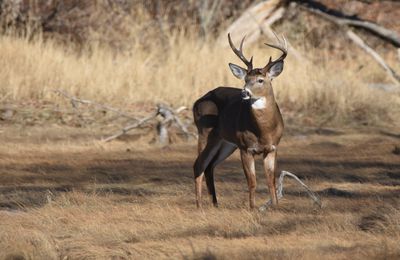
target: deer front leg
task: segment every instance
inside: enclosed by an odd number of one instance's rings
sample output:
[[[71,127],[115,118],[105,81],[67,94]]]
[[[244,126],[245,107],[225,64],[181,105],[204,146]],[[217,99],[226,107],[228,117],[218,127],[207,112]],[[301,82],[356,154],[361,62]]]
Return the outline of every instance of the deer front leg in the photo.
[[[249,197],[250,207],[252,210],[255,206],[255,198],[256,182],[255,163],[254,159],[254,155],[245,150],[241,150],[241,159],[243,167],[244,172],[247,180],[249,191]]]
[[[276,149],[272,150],[264,153],[264,158],[263,160],[265,173],[267,181],[267,185],[270,193],[272,204],[275,207],[278,203],[275,180],[276,165],[276,161],[277,153]]]

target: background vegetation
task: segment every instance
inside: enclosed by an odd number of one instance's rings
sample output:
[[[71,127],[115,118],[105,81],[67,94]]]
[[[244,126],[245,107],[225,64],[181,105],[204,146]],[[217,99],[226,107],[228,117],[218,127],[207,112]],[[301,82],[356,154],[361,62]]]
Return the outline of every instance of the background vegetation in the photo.
[[[121,108],[164,101],[174,106],[184,105],[190,107],[197,98],[217,86],[224,85],[241,87],[242,83],[233,77],[227,65],[228,62],[239,62],[230,49],[217,44],[216,37],[251,3],[244,1],[215,1],[219,4],[213,8],[212,2],[187,1],[183,3],[156,1],[120,2],[99,1],[95,3],[67,1],[61,6],[56,0],[47,5],[34,1],[26,8],[9,18],[6,11],[11,8],[3,1],[3,32],[0,42],[0,83],[1,103],[6,104],[30,100],[36,103],[59,102],[51,90],[62,89],[72,94],[89,99],[109,103]],[[283,75],[274,82],[278,102],[285,112],[286,118],[304,124],[318,125],[351,123],[368,124],[394,123],[400,110],[398,92],[387,92],[370,86],[374,84],[391,83],[384,71],[370,58],[343,36],[343,32],[334,26],[305,12],[288,12],[288,17],[275,27],[276,31],[285,35],[295,48],[303,54],[303,59],[296,59],[290,54]],[[261,43],[275,41],[262,36],[259,42],[245,45],[245,54],[254,55],[256,66],[263,66],[270,56],[277,55]],[[374,45],[395,69],[399,69],[399,62],[392,46],[371,37],[370,43]]]
[[[220,208],[214,208],[204,195],[204,210],[195,210],[192,166],[196,153],[196,141],[175,140],[174,144],[164,147],[153,145],[155,130],[148,125],[108,144],[99,140],[132,120],[152,113],[157,102],[166,102],[175,108],[184,105],[190,108],[196,99],[216,86],[225,85],[241,87],[243,83],[235,79],[227,66],[228,62],[240,63],[230,49],[220,45],[217,39],[225,30],[253,1],[247,0],[183,1],[139,0],[97,1],[81,0],[0,0],[0,259],[303,259],[400,259],[400,253],[400,131],[400,98],[398,87],[383,89],[375,86],[393,85],[383,70],[368,56],[345,37],[341,29],[300,9],[288,7],[284,18],[272,28],[279,34],[283,33],[293,46],[281,76],[273,81],[274,90],[286,124],[284,135],[279,146],[278,169],[294,172],[320,197],[323,205],[321,209],[312,204],[303,189],[290,181],[285,181],[284,197],[277,208],[263,213],[249,210],[247,183],[242,172],[239,154],[235,153],[216,170],[216,185]],[[376,22],[400,33],[399,3],[395,1],[376,1],[320,0],[329,7]],[[394,69],[400,71],[399,59],[393,46],[357,30],[366,42],[381,54]],[[257,41],[244,46],[245,55],[253,55],[257,66],[263,66],[270,56],[279,55],[262,43],[275,41],[264,36]],[[129,113],[129,119],[93,106],[77,105],[53,92],[57,88],[75,96],[109,105]],[[257,163],[256,205],[262,205],[269,197],[261,163]],[[187,124],[192,125],[191,111],[179,114]],[[303,59],[294,58],[294,48],[302,55]]]

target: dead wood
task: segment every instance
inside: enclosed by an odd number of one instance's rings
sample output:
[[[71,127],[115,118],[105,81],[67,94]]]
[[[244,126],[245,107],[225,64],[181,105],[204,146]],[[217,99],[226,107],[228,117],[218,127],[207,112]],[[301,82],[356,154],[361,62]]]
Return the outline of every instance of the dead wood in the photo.
[[[189,131],[185,125],[180,119],[178,116],[178,114],[187,109],[186,107],[182,106],[178,108],[175,110],[165,104],[158,104],[157,107],[159,114],[163,117],[163,121],[161,121],[162,124],[166,126],[172,124],[170,123],[175,123],[178,128],[184,133],[187,139],[191,137],[197,138],[197,135]]]
[[[157,104],[154,112],[150,115],[141,119],[137,119],[136,117],[132,116],[125,112],[115,108],[89,100],[77,98],[78,97],[73,96],[62,90],[56,90],[53,91],[60,95],[69,99],[73,107],[77,109],[77,104],[79,103],[88,105],[92,105],[99,109],[111,111],[122,117],[123,117],[137,121],[124,127],[116,133],[103,139],[104,142],[108,142],[117,138],[136,128],[140,127],[154,119],[160,116],[161,118],[157,124],[158,139],[159,143],[164,145],[170,142],[169,141],[168,128],[174,123],[185,135],[188,140],[191,136],[197,138],[197,135],[189,131],[185,125],[177,115],[188,108],[181,106],[175,110],[172,108],[164,104]]]
[[[175,123],[178,127],[186,136],[186,138],[190,138],[192,136],[197,138],[197,135],[189,131],[185,125],[181,121],[178,116],[179,113],[186,109],[185,107],[180,107],[175,110],[168,106],[164,104],[157,104],[156,109],[154,113],[144,118],[133,124],[127,126],[122,129],[116,133],[102,140],[105,142],[108,142],[117,138],[125,134],[129,131],[136,128],[140,127],[151,120],[156,119],[158,115],[162,118],[157,124],[158,142],[163,145],[169,144],[169,138],[168,129],[171,125],[171,124]]]
[[[316,194],[303,182],[294,174],[287,171],[282,171],[279,178],[278,183],[277,198],[279,199],[283,198],[283,181],[285,176],[289,176],[296,180],[306,191],[307,193],[314,202],[321,208],[322,204],[320,200]],[[259,208],[260,211],[264,211],[272,205],[272,200],[268,200],[264,205]]]
[[[133,124],[126,126],[118,132],[102,140],[105,142],[108,142],[117,138],[125,134],[129,131],[131,130],[139,127],[151,120],[155,118],[159,114],[155,113],[151,115],[144,118]]]
[[[242,35],[246,35],[246,42],[249,43],[256,41],[261,35],[265,35],[271,39],[275,39],[275,34],[271,27],[274,24],[283,18],[286,10],[285,1],[279,0],[281,1],[270,0],[272,1],[265,1],[247,9],[239,18],[232,23],[224,33],[219,36],[218,41],[222,46],[227,46],[226,36],[229,32],[234,37],[242,37]],[[288,42],[288,47],[295,58],[304,62],[306,60],[302,54],[298,51]]]
[[[334,23],[339,26],[349,26],[361,28],[365,29],[370,32],[391,43],[396,47],[400,47],[400,36],[396,32],[383,27],[377,24],[367,21],[359,19],[351,18],[347,17],[340,13],[336,11],[329,10],[323,5],[310,0],[305,1],[301,0],[302,1],[297,0],[297,2],[301,8],[312,13],[317,15],[329,21]]]
[[[162,119],[158,122],[157,126],[158,140],[159,144],[164,145],[168,144],[169,142],[169,138],[168,129],[167,129],[171,124],[173,121],[175,116],[174,115],[173,110],[165,105],[161,104],[158,104],[157,107],[158,114],[161,115]]]
[[[270,0],[261,2],[251,7],[244,11],[242,15],[236,20],[219,36],[218,41],[220,45],[228,47],[228,44],[226,39],[228,32],[232,35],[234,42],[235,38],[238,39],[246,35],[246,39],[247,43],[253,42],[259,37],[260,33],[260,26],[279,6],[283,2],[280,0]]]
[[[370,47],[356,34],[352,31],[351,30],[347,30],[346,35],[356,44],[366,52],[372,57],[373,57],[378,64],[385,70],[392,80],[394,82],[397,84],[400,84],[400,75],[399,75],[388,65],[387,64],[379,54]]]
[[[259,32],[259,37],[262,33],[263,34],[267,36],[271,39],[275,39],[276,37],[275,33],[272,29],[271,26],[276,22],[283,18],[286,8],[284,7],[280,7],[277,9],[266,19],[264,21],[261,25],[260,23]],[[295,48],[291,45],[289,41],[287,41],[288,49],[290,49],[290,53],[298,60],[299,60],[304,63],[309,61]]]
[[[397,53],[398,55],[397,56],[399,60],[400,63],[400,47],[398,50],[397,48]]]
[[[332,13],[328,13],[321,5],[316,3],[312,1],[307,1],[305,2],[301,1],[300,7],[329,21],[332,22],[338,26],[346,29],[346,33],[347,37],[371,56],[372,56],[377,63],[383,68],[390,77],[396,84],[400,84],[400,77],[383,59],[379,54],[370,47],[355,33],[348,26],[360,27],[366,29],[371,32],[381,37],[381,38],[391,42],[398,47],[400,46],[400,37],[397,33],[392,31],[373,23],[367,21],[344,18],[339,16]]]
[[[380,83],[371,83],[367,85],[369,88],[378,89],[387,92],[396,93],[400,93],[400,88],[399,90],[398,84],[394,84]]]
[[[71,95],[64,91],[59,89],[54,90],[52,91],[70,100],[71,104],[74,108],[77,108],[77,104],[79,103],[89,105],[91,105],[99,109],[111,111],[122,117],[137,121],[138,119],[135,117],[127,113],[115,108],[111,107],[111,106],[99,103],[89,100],[85,99],[81,99]]]

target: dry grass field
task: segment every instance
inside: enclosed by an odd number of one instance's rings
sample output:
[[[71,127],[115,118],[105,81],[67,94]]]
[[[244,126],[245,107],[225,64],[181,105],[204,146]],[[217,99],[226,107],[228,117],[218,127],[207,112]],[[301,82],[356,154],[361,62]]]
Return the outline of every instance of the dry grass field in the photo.
[[[0,168],[0,259],[144,259],[180,258],[185,259],[269,259],[319,259],[398,259],[400,255],[400,170],[400,132],[396,129],[336,129],[288,128],[280,147],[279,168],[293,172],[306,182],[322,199],[323,206],[321,210],[311,202],[302,189],[290,180],[286,180],[285,195],[278,208],[263,213],[248,210],[247,187],[238,156],[234,155],[217,169],[216,184],[221,208],[214,209],[208,200],[203,210],[195,209],[192,164],[196,154],[195,142],[178,144],[163,148],[150,146],[142,140],[117,142],[106,144],[94,140],[100,135],[95,131],[56,126],[42,127],[5,126],[1,127]],[[264,177],[258,164],[257,204],[261,205],[268,197]]]
[[[148,46],[135,45],[133,41],[129,53],[117,53],[113,50],[103,46],[90,46],[90,50],[84,50],[79,54],[65,46],[61,46],[50,40],[45,41],[40,36],[31,40],[10,36],[0,37],[0,83],[0,103],[17,103],[23,100],[33,100],[38,103],[54,102],[57,98],[51,90],[60,89],[83,98],[108,103],[121,108],[134,104],[143,103],[167,102],[175,106],[191,106],[196,99],[214,87],[223,85],[241,87],[242,83],[233,76],[227,64],[231,62],[240,63],[231,50],[218,45],[212,40],[205,42],[194,36],[176,33],[168,38],[168,49],[160,45]],[[400,102],[399,95],[369,87],[370,83],[390,82],[381,68],[361,51],[353,48],[341,50],[341,54],[333,54],[324,49],[316,49],[304,50],[306,60],[297,60],[290,53],[283,73],[273,84],[281,108],[296,114],[295,118],[312,118],[314,124],[321,124],[325,122],[344,123],[354,122],[375,125],[384,122],[393,122],[400,114]],[[273,52],[261,42],[245,45],[245,52],[255,56],[255,66],[259,67],[264,66],[270,55],[276,57],[278,52]],[[396,57],[392,55],[387,58],[397,68]],[[274,39],[265,39],[264,41],[274,42]]]
[[[230,49],[217,44],[217,34],[225,29],[251,1],[226,1],[228,11],[222,3],[216,21],[202,35],[199,22],[197,1],[48,1],[49,5],[41,5],[42,1],[31,1],[31,9],[24,9],[41,29],[26,23],[18,30],[2,20],[8,15],[24,22],[18,15],[0,9],[0,259],[311,259],[400,259],[400,96],[392,81],[375,61],[347,39],[343,30],[304,11],[288,11],[287,19],[273,25],[275,31],[284,34],[294,48],[290,49],[283,73],[272,83],[286,126],[279,149],[278,168],[295,173],[321,197],[323,207],[314,205],[302,188],[289,179],[285,181],[285,195],[277,208],[262,212],[249,210],[247,186],[238,153],[234,154],[216,169],[216,185],[220,208],[214,208],[208,198],[204,197],[205,207],[199,211],[195,206],[192,165],[196,157],[196,140],[184,141],[172,131],[173,144],[165,147],[157,146],[148,125],[110,143],[101,142],[101,138],[132,122],[111,112],[84,105],[72,108],[70,100],[53,92],[58,89],[80,98],[111,106],[138,118],[148,115],[158,102],[164,102],[175,108],[182,106],[191,108],[195,100],[210,90],[221,85],[242,87],[243,83],[234,78],[228,66],[229,62],[241,64]],[[254,67],[264,66],[270,56],[276,57],[278,52],[266,47],[263,42],[273,43],[274,39],[264,38],[244,46],[245,56],[254,56]],[[400,71],[399,57],[393,46],[357,30],[394,70]],[[256,203],[261,206],[268,198],[268,191],[261,164],[257,164],[258,180]],[[179,114],[190,129],[194,129],[190,109]],[[142,8],[119,9],[125,2],[141,4]],[[41,11],[46,15],[35,21],[34,12]],[[61,11],[56,3],[65,3],[71,7]],[[56,18],[47,11],[52,2]],[[13,3],[29,5],[29,1],[7,1]],[[375,87],[391,85],[388,91]],[[170,3],[164,9],[158,3]],[[234,35],[233,40],[239,39],[243,35]],[[301,57],[292,54],[295,48]]]

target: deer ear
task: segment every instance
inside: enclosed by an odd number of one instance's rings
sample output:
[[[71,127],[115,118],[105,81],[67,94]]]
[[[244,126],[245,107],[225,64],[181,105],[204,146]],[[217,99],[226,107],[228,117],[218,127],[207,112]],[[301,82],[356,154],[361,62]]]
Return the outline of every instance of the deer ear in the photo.
[[[230,63],[229,62],[229,66],[233,74],[233,75],[242,80],[244,80],[245,77],[247,73],[247,70],[237,65]]]
[[[268,76],[272,79],[273,79],[278,76],[279,76],[282,71],[283,71],[284,63],[283,61],[280,61],[271,66],[267,72]]]

